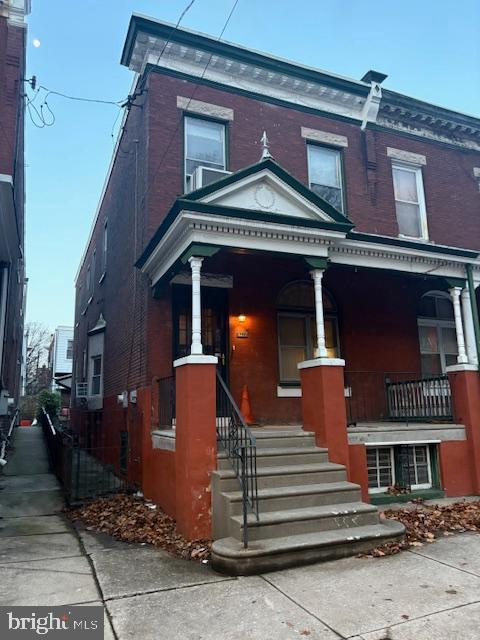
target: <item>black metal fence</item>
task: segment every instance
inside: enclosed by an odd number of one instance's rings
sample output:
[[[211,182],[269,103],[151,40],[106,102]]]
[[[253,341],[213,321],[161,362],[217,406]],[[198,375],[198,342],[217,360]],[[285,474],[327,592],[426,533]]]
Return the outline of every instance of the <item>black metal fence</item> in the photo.
[[[420,420],[429,421],[448,421],[452,419],[452,406],[450,388],[447,375],[424,378],[419,378],[416,372],[393,372],[345,371],[345,392],[348,424],[354,424],[359,422],[380,421]]]
[[[109,446],[89,446],[87,439],[72,431],[67,427],[58,423],[54,424],[45,411],[42,424],[49,454],[51,467],[63,487],[68,504],[75,504],[120,491],[125,490],[126,483],[117,472],[117,463],[118,453],[115,447]]]
[[[176,401],[175,376],[171,376],[158,379],[158,405],[159,427],[161,429],[169,429],[173,427],[174,422],[176,415]]]
[[[252,511],[258,519],[258,497],[257,474],[256,444],[255,437],[245,423],[241,414],[229,390],[221,376],[217,370],[216,401],[216,407],[217,439],[220,445],[225,451],[242,488],[243,514],[243,546],[248,547],[248,508]]]

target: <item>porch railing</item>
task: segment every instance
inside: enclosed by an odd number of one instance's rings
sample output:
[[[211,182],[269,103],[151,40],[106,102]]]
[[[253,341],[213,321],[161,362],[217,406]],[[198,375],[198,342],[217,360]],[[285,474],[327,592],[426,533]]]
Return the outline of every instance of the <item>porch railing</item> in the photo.
[[[175,376],[174,375],[158,379],[158,407],[159,429],[171,429],[176,415],[176,410],[175,403],[176,399],[175,380]]]
[[[426,378],[419,378],[417,373],[411,372],[391,372],[345,371],[345,391],[347,411],[347,418],[350,425],[360,422],[402,420],[423,421],[450,421],[452,417],[452,407],[450,387],[447,376],[434,376]]]
[[[451,392],[447,374],[433,377],[397,382],[386,381],[386,389],[389,415],[391,420],[402,419],[410,419],[414,420],[427,419],[447,420],[452,418],[452,411]]]
[[[252,432],[245,423],[241,414],[229,390],[221,376],[217,370],[216,400],[217,414],[217,440],[224,449],[240,483],[242,491],[243,513],[243,540],[244,548],[248,547],[248,509],[252,511],[258,520],[259,515],[258,504],[256,441]]]

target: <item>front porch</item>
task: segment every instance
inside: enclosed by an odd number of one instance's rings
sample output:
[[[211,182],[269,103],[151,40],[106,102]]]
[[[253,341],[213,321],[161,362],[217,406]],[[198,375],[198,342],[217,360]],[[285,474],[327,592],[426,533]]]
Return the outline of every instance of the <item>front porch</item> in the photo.
[[[367,546],[375,536],[399,535],[382,528],[354,491],[361,491],[362,499],[399,481],[407,488],[438,484],[451,496],[480,490],[477,458],[480,454],[480,440],[472,422],[480,401],[472,271],[468,266],[476,253],[354,233],[348,220],[288,177],[269,159],[180,200],[137,264],[151,278],[154,293],[149,314],[156,338],[150,345],[153,442],[162,487],[150,485],[164,508],[169,507],[186,537],[209,536],[213,521],[213,531],[235,531],[235,541],[220,546],[222,557],[250,571],[248,557],[241,549],[252,533],[257,541],[273,533],[256,556],[271,555],[286,524],[294,522],[300,538],[282,543],[285,557],[320,558],[344,553],[359,508],[369,524],[358,536]],[[262,428],[277,425],[303,425],[290,439],[306,434],[310,450],[301,451],[264,431],[276,444],[259,458],[258,437],[250,422]],[[262,506],[288,503],[295,495],[306,506],[298,510],[291,506],[274,516],[262,513]],[[235,486],[243,513],[225,511]],[[302,556],[307,533],[315,551]],[[344,503],[348,519],[334,516]],[[384,450],[390,451],[390,466],[382,463]],[[356,496],[348,507],[345,495],[352,490]],[[175,438],[168,434],[175,424]]]

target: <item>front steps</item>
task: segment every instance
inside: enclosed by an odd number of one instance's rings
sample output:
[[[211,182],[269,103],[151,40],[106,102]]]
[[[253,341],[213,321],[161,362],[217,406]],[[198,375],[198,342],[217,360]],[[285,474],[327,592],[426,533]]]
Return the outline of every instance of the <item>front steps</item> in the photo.
[[[347,556],[371,549],[390,539],[400,538],[404,532],[403,525],[395,521],[380,521],[376,507],[362,502],[360,487],[347,481],[345,467],[328,461],[328,451],[315,446],[314,434],[296,429],[264,429],[256,431],[259,520],[252,513],[248,514],[248,549],[243,546],[243,522],[242,495],[238,481],[224,452],[218,453],[218,469],[212,475],[213,529],[212,565],[216,570],[233,575],[247,575]]]

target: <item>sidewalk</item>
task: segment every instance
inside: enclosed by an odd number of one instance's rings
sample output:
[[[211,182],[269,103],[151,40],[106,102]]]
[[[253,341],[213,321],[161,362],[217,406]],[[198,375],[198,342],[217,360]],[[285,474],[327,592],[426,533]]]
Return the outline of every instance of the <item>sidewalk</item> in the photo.
[[[5,469],[9,474],[0,478],[0,500],[3,518],[0,522],[0,604],[45,604],[104,603],[107,611],[105,638],[152,640],[283,640],[306,638],[313,640],[363,639],[368,640],[450,640],[457,637],[463,640],[478,640],[480,623],[480,535],[469,534],[447,537],[433,544],[381,559],[347,559],[248,578],[232,578],[218,575],[205,565],[184,561],[147,546],[119,543],[104,535],[73,529],[60,513],[62,502],[57,483],[48,472],[40,430],[17,430],[15,438],[16,452]]]

